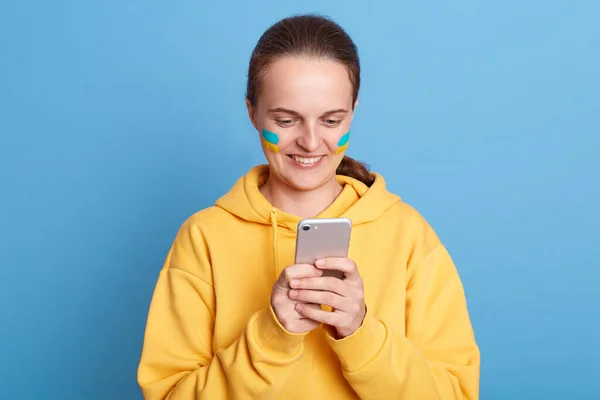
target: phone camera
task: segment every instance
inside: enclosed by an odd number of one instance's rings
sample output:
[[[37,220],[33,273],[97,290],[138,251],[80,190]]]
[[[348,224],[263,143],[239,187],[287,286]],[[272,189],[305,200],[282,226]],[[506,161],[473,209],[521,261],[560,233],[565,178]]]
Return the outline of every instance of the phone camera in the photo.
[[[311,228],[309,226],[305,225],[304,227],[303,225],[303,230],[306,231],[307,231]]]

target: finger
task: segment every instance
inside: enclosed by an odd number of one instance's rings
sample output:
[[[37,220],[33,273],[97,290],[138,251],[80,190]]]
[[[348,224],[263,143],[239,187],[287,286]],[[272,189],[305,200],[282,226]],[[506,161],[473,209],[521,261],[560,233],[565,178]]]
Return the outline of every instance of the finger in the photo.
[[[303,316],[311,320],[319,322],[323,324],[329,325],[334,327],[340,323],[341,316],[336,312],[325,311],[319,308],[308,307],[304,304],[298,303],[295,307],[297,312]]]
[[[315,309],[321,309],[321,306],[319,304],[311,303],[295,303],[298,304],[302,304],[303,307],[307,307]],[[304,318],[302,315],[300,316]]]
[[[294,279],[301,279],[311,277],[318,277],[322,275],[322,271],[312,265],[306,264],[295,264],[297,265],[292,265],[285,268],[280,275],[278,281],[278,286],[285,288],[289,288],[289,282]]]
[[[335,309],[345,309],[345,304],[346,302],[344,298],[338,294],[329,291],[309,290],[300,290],[292,289],[289,293],[289,298],[305,303],[309,303],[329,306]]]
[[[319,304],[305,303],[295,303],[298,304],[302,304],[302,307],[306,308],[321,309],[321,307]],[[294,308],[295,313],[298,315],[298,319],[301,320],[306,320],[313,321],[308,318],[297,312],[296,308]]]
[[[343,272],[346,277],[349,278],[358,276],[358,270],[354,262],[347,258],[342,258],[332,257],[330,258],[319,259],[315,262],[315,266],[319,269],[324,270],[334,270]]]
[[[290,283],[290,287],[294,289],[322,290],[336,293],[342,296],[346,296],[348,294],[349,290],[347,283],[344,281],[334,277],[311,277],[313,278],[293,279]]]

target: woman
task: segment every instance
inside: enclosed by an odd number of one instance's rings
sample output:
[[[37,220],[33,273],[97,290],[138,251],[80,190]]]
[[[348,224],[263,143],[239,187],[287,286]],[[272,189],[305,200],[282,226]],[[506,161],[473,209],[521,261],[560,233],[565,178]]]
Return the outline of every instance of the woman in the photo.
[[[192,215],[181,227],[158,279],[149,312],[138,377],[145,399],[398,399],[478,399],[480,357],[471,325],[461,282],[449,254],[425,220],[397,196],[386,191],[384,178],[344,155],[359,91],[360,69],[356,47],[344,31],[332,21],[317,16],[300,16],[282,20],[263,34],[250,60],[246,102],[250,119],[257,131],[268,165],[251,168],[216,205]],[[303,217],[347,217],[353,222],[352,243],[347,259],[322,259],[314,265],[293,265],[297,224]],[[343,271],[345,279],[321,276],[323,268]]]

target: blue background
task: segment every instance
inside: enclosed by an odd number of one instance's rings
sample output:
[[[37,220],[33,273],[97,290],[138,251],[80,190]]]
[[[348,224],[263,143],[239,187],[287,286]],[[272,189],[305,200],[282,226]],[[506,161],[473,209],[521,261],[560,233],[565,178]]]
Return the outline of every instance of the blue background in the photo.
[[[0,5],[0,397],[10,399],[140,399],[135,377],[147,310],[156,277],[178,227],[188,215],[215,202],[252,165],[264,162],[257,137],[248,120],[243,99],[249,54],[262,32],[278,19],[294,13],[314,11],[332,16],[346,28],[359,46],[363,69],[363,85],[348,154],[365,161],[388,179],[389,187],[422,212],[450,248],[464,282],[483,361],[481,399],[586,399],[597,393],[600,347],[598,306],[600,174],[600,3],[596,1],[367,1],[304,1],[292,6],[280,1],[245,2],[155,1],[14,1],[2,1]]]

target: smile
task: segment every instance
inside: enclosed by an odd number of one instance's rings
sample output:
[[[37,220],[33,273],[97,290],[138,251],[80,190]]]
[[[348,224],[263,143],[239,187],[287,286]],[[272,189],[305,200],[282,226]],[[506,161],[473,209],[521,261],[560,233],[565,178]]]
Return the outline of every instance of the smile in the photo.
[[[301,166],[308,167],[314,166],[320,162],[325,156],[309,157],[303,157],[295,155],[289,155],[289,157],[297,163],[301,165]]]

